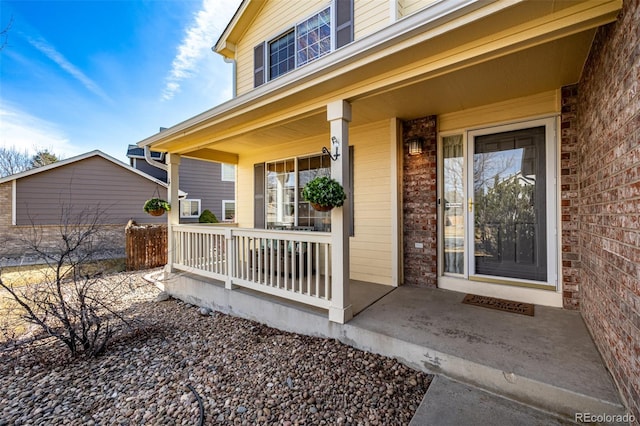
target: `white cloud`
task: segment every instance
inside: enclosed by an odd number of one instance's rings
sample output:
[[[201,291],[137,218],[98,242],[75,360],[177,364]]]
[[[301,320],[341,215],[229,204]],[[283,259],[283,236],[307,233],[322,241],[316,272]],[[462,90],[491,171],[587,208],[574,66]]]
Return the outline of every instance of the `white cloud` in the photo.
[[[108,102],[111,102],[110,97],[101,89],[102,88],[87,76],[78,68],[70,62],[59,52],[45,40],[41,38],[36,39],[28,37],[27,39],[30,44],[54,62],[74,78],[84,85],[87,89]]]
[[[0,146],[7,148],[16,148],[20,150],[26,150],[30,156],[34,154],[41,149],[47,149],[61,158],[67,158],[82,153],[81,149],[79,149],[71,144],[69,139],[55,124],[39,118],[12,107],[0,106]]]
[[[203,0],[202,9],[194,15],[193,21],[185,31],[184,37],[177,49],[177,54],[172,63],[172,68],[166,79],[166,84],[162,94],[162,100],[171,100],[180,90],[182,81],[193,77],[197,72],[202,59],[207,55],[212,55],[211,47],[220,35],[238,7],[239,0]]]

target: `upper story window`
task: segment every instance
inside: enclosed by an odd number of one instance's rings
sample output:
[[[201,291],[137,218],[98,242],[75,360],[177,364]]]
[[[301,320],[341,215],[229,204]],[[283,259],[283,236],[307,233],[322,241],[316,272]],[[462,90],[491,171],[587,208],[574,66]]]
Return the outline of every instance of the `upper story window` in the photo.
[[[254,48],[254,88],[259,86],[286,73],[315,60],[353,41],[353,0],[334,0],[332,4],[316,14],[286,30],[272,40],[260,44]]]
[[[331,51],[331,23],[330,8],[327,8],[321,12],[296,26],[296,41],[297,61],[298,67],[325,55]]]
[[[269,79],[275,78],[295,68],[295,31],[290,31],[269,43]]]

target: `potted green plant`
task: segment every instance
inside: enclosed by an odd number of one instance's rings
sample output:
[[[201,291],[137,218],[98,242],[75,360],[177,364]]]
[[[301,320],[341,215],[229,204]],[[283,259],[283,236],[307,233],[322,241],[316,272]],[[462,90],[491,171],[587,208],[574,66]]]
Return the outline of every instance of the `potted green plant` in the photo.
[[[303,199],[309,202],[314,209],[318,211],[328,211],[335,207],[341,207],[347,197],[341,184],[335,180],[327,176],[320,176],[313,179],[304,186],[302,194]]]
[[[145,212],[153,216],[159,216],[163,215],[166,211],[170,211],[171,207],[169,203],[163,199],[157,198],[151,198],[145,202],[143,209]]]

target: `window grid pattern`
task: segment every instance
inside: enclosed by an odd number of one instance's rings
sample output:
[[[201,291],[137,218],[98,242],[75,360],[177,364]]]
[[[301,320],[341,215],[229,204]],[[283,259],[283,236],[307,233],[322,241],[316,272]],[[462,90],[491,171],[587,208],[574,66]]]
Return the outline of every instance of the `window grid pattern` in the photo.
[[[267,229],[291,229],[295,227],[307,230],[330,232],[330,212],[319,212],[314,210],[309,203],[302,199],[302,190],[309,181],[318,176],[330,176],[330,158],[325,155],[315,155],[317,156],[294,158],[266,164],[266,178],[267,182],[266,201]]]
[[[269,43],[269,79],[273,79],[290,71],[295,68],[295,32],[292,30],[287,33],[279,37],[275,40]]]
[[[296,26],[296,37],[297,65],[300,66],[319,58],[323,56],[331,51],[331,19],[330,8],[327,8],[321,12]]]

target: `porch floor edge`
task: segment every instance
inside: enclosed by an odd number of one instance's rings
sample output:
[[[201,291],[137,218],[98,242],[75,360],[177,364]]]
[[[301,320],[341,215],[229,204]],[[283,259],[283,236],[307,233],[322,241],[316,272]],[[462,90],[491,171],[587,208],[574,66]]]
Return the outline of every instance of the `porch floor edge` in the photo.
[[[626,414],[617,391],[580,317],[571,312],[548,308],[556,311],[550,313],[536,307],[537,317],[528,317],[456,303],[461,294],[444,290],[400,287],[385,296],[345,325],[329,322],[326,313],[321,310],[306,308],[242,289],[229,291],[221,284],[188,274],[173,274],[165,283],[165,289],[172,296],[193,304],[259,322],[283,330],[317,337],[334,338],[355,348],[395,358],[414,369],[447,377],[573,421],[576,412]],[[576,351],[576,361],[561,359]],[[546,335],[544,328],[554,324]],[[558,378],[557,370],[566,370]],[[548,371],[538,371],[544,365]],[[570,337],[563,341],[564,333]],[[554,345],[565,345],[558,349]]]

